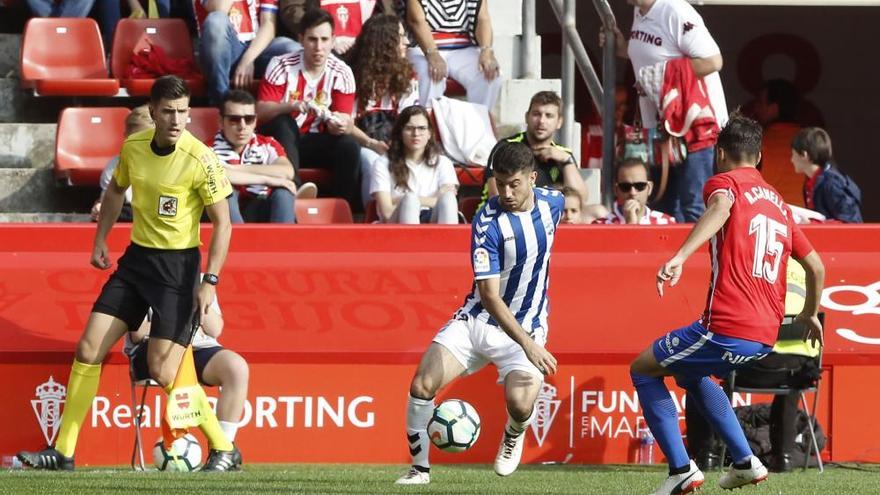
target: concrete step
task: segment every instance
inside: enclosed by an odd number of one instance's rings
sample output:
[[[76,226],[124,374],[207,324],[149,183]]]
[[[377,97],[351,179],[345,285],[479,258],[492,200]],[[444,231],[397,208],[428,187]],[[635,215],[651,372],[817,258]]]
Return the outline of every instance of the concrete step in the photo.
[[[18,34],[8,34],[0,33],[0,78],[10,77],[18,75],[22,35]]]
[[[0,223],[59,223],[90,222],[90,218],[89,214],[81,213],[0,213]]]
[[[54,152],[57,124],[18,124],[0,123],[0,168],[51,168],[54,160]]]
[[[3,77],[0,73],[0,105],[0,122],[17,122],[23,120],[25,103],[27,96],[19,87],[19,80],[14,77]]]
[[[539,91],[550,91],[561,92],[561,80],[557,79],[508,79],[503,82],[494,113],[497,119],[497,125],[507,125],[511,124],[522,125],[531,97]]]
[[[56,186],[51,169],[47,168],[0,168],[0,213],[41,213],[45,212],[60,213],[87,213],[99,192],[99,188],[72,188]]]

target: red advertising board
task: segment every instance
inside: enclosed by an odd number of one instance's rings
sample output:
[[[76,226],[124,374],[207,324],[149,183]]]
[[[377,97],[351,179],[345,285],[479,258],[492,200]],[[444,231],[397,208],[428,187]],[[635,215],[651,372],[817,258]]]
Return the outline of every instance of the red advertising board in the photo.
[[[461,303],[470,285],[467,227],[294,227],[236,226],[232,247],[218,292],[226,324],[221,342],[244,355],[251,365],[251,385],[238,442],[250,462],[407,462],[407,449],[403,436],[406,394],[415,364],[436,331]],[[687,227],[642,228],[592,226],[561,228],[551,263],[551,314],[549,348],[561,360],[560,374],[548,380],[541,397],[541,415],[529,433],[525,461],[632,462],[641,416],[628,374],[628,361],[662,332],[693,322],[704,306],[709,260],[703,252],[689,260],[682,283],[659,300],[654,289],[654,271],[685,238]],[[38,446],[53,435],[75,345],[96,294],[108,275],[87,265],[94,226],[0,226],[0,384],[8,400],[0,412],[0,454]],[[822,305],[826,315],[826,371],[819,419],[832,438],[824,456],[837,460],[880,461],[880,453],[870,441],[880,435],[880,427],[862,421],[857,432],[847,418],[864,416],[870,404],[856,392],[863,377],[880,374],[880,271],[875,261],[880,248],[880,229],[870,226],[822,227],[806,229],[829,269]],[[78,464],[128,463],[131,448],[130,393],[125,358],[116,352],[109,359],[77,455]],[[504,419],[502,393],[493,368],[452,385],[443,395],[472,401],[484,420],[482,438],[469,453],[433,456],[437,462],[489,462],[494,456]],[[111,234],[111,250],[116,260],[128,241],[124,226]],[[158,396],[148,396],[147,405],[153,420]],[[150,429],[145,437],[151,442],[159,431]],[[735,400],[745,403],[758,399],[744,395]]]

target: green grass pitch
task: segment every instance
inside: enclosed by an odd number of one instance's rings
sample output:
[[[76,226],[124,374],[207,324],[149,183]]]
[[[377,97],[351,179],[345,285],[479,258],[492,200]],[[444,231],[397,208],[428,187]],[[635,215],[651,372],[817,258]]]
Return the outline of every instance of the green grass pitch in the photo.
[[[525,465],[507,479],[496,476],[489,465],[436,465],[432,470],[432,483],[427,486],[394,486],[393,480],[406,470],[403,466],[375,465],[246,465],[242,472],[218,474],[145,472],[138,473],[123,469],[82,469],[72,473],[56,473],[25,470],[0,471],[0,494],[94,494],[109,493],[130,495],[152,493],[166,493],[180,495],[207,493],[215,495],[236,494],[391,494],[405,493],[462,495],[469,494],[628,494],[647,495],[657,488],[665,473],[663,467],[558,465],[554,466]],[[772,474],[769,480],[755,487],[750,486],[733,493],[740,495],[812,494],[827,495],[854,494],[880,494],[880,469],[876,467],[830,466],[822,475],[814,469],[804,473]],[[700,494],[727,493],[717,486],[719,471],[708,472]]]

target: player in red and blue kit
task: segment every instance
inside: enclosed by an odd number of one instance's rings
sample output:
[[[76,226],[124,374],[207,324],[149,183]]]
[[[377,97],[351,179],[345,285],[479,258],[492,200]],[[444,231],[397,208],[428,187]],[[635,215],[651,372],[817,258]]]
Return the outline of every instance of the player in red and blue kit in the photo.
[[[676,254],[660,268],[657,274],[657,291],[662,298],[665,282],[674,287],[682,275],[683,264],[692,253],[709,240],[712,271],[705,312],[697,322],[665,334],[639,355],[631,365],[631,377],[637,391],[647,424],[669,462],[669,476],[654,494],[691,493],[704,482],[703,474],[689,458],[680,434],[677,410],[664,381],[664,376],[674,376],[678,385],[688,391],[689,407],[694,406],[707,418],[730,450],[734,465],[718,482],[723,489],[731,489],[765,480],[768,471],[752,453],[727,397],[709,375],[724,376],[737,367],[763,357],[771,350],[784,315],[784,300],[786,289],[786,266],[789,255],[804,267],[807,277],[805,306],[796,319],[805,327],[804,339],[822,342],[822,327],[817,317],[819,300],[824,280],[824,268],[820,258],[794,221],[790,210],[778,192],[765,182],[756,166],[761,157],[762,129],[755,121],[735,115],[718,136],[716,162],[719,173],[706,182],[703,192],[706,210]]]

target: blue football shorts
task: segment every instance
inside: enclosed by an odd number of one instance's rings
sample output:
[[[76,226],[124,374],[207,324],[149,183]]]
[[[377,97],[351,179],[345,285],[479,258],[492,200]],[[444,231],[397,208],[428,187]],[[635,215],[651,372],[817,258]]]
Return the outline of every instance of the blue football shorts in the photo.
[[[771,346],[758,342],[715,334],[704,328],[699,321],[672,331],[655,341],[652,346],[654,357],[661,366],[669,370],[676,376],[713,376],[723,377],[736,368],[763,358],[772,350]]]

